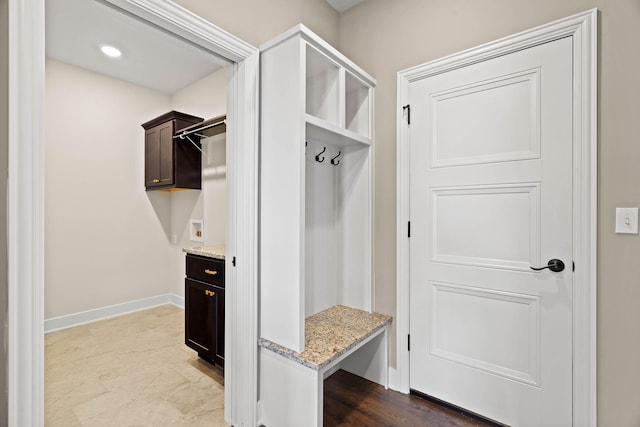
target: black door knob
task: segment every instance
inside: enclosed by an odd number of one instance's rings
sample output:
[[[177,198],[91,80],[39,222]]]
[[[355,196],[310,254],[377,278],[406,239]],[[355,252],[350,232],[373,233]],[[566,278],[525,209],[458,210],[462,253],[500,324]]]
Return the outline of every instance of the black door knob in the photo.
[[[562,260],[556,259],[551,259],[550,261],[549,259],[547,266],[541,267],[540,268],[530,267],[532,270],[536,271],[540,271],[548,268],[550,270],[554,272],[560,272],[564,270],[565,266],[565,265]]]

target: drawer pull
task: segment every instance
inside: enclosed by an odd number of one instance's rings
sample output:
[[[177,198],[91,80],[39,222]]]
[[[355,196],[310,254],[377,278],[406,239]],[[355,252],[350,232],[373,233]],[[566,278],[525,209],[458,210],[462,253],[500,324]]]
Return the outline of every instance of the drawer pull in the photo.
[[[212,275],[217,275],[218,273],[217,271],[208,269],[206,269],[203,271],[207,274]]]
[[[161,181],[158,179],[153,179],[152,183],[153,182],[154,183],[158,183]]]
[[[207,290],[205,290],[205,295],[211,296],[215,296],[215,292]]]

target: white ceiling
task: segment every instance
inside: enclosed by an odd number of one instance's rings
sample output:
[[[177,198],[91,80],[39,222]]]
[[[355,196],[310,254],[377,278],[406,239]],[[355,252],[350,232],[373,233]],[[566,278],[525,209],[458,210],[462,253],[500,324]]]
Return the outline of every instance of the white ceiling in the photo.
[[[163,92],[171,94],[225,66],[228,62],[189,43],[152,26],[138,20],[97,0],[46,0],[46,30],[45,39],[47,56],[64,62]],[[109,44],[119,48],[123,53],[120,58],[110,59],[103,55],[98,48],[103,44]]]
[[[339,13],[341,13],[361,3],[366,0],[327,0],[328,3]]]

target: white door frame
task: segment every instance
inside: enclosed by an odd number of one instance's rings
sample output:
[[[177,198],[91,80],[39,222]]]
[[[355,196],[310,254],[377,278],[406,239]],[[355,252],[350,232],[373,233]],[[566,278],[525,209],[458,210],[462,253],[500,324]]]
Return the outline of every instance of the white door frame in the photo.
[[[44,426],[44,123],[44,0],[9,0],[9,98],[8,254],[9,292],[8,315],[8,421],[11,426],[23,425]],[[229,67],[227,96],[229,185],[227,260],[229,286],[227,292],[227,322],[235,339],[226,346],[228,356],[225,368],[225,418],[235,426],[256,426],[257,379],[258,164],[259,112],[259,52],[256,48],[168,0],[103,0],[233,62]],[[237,267],[230,265],[235,255]]]
[[[431,62],[398,72],[397,142],[397,306],[396,310],[397,340],[397,360],[398,390],[409,393],[409,355],[407,338],[409,333],[409,240],[407,236],[410,207],[409,188],[410,167],[409,138],[406,118],[401,106],[408,104],[410,83],[468,65],[564,37],[572,37],[574,61],[573,137],[573,249],[575,256],[573,307],[573,426],[595,426],[597,421],[596,414],[596,300],[597,170],[597,10],[593,9],[582,13]]]

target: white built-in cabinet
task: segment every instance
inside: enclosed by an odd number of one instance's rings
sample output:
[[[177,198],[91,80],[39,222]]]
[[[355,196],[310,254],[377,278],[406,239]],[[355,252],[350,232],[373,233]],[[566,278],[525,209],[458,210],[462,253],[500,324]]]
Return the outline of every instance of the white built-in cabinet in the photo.
[[[261,240],[260,337],[301,353],[305,347],[304,325],[307,317],[338,304],[370,311],[372,288],[372,138],[374,79],[301,24],[261,47]]]

